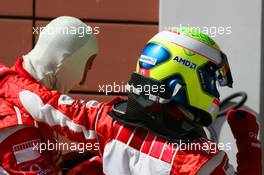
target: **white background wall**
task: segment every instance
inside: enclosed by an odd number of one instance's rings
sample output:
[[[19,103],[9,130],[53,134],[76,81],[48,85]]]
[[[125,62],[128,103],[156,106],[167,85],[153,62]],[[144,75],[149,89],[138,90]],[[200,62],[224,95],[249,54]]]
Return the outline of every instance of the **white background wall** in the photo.
[[[262,5],[261,0],[223,0],[219,1],[213,0],[160,0],[160,31],[169,27],[190,26],[200,27],[200,29],[205,30],[205,28],[221,27],[228,30],[223,35],[223,31],[212,38],[217,42],[228,57],[234,80],[233,89],[227,88],[220,88],[221,99],[237,91],[246,91],[248,94],[248,100],[246,104],[248,106],[258,113],[264,113],[264,102],[263,98],[260,106],[261,99],[260,97],[264,98],[264,87],[262,87],[262,94],[260,85],[261,75],[261,13]],[[231,132],[228,128],[226,122],[223,127],[220,127],[222,130],[219,138],[224,142],[233,139]],[[229,157],[232,164],[236,167],[236,159],[235,157],[236,149],[235,147]],[[264,142],[264,132],[262,129],[262,139]],[[264,85],[264,81],[262,81],[262,86]],[[263,108],[259,108],[262,104]],[[264,60],[262,64],[264,67]],[[262,75],[264,72],[262,69]]]

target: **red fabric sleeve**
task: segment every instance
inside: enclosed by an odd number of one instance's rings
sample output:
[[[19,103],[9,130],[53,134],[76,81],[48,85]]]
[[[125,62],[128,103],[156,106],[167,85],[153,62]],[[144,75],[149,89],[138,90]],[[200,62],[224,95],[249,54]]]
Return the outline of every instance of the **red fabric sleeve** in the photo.
[[[110,133],[112,125],[112,120],[109,116],[108,123],[104,124],[97,123],[103,111],[107,115],[107,111],[104,110],[109,109],[112,103],[104,103],[98,104],[90,102],[85,102],[81,100],[75,100],[66,95],[62,95],[57,91],[52,91],[43,86],[37,82],[31,80],[21,76],[15,74],[11,74],[6,77],[4,82],[0,82],[0,95],[16,106],[21,110],[28,112],[36,121],[47,124],[62,135],[67,137],[71,140],[79,142],[92,143],[94,144],[99,141],[105,141],[104,137],[108,137]],[[97,133],[97,130],[108,131],[103,133]],[[97,149],[99,145],[94,145]],[[105,120],[101,119],[99,120],[103,122]]]
[[[103,175],[102,160],[103,159],[97,156],[96,156],[79,164],[67,173],[67,175]]]

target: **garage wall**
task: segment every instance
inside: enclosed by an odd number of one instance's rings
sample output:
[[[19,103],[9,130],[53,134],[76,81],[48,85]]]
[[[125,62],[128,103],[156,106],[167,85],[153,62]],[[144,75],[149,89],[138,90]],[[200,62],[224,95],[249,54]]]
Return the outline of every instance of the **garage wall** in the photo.
[[[33,19],[32,21],[33,13],[33,0],[22,0],[24,1],[16,0],[11,0],[7,1],[0,1],[0,62],[9,65],[9,66],[13,64],[15,59],[23,54],[28,52],[32,47],[32,31]],[[14,4],[16,4],[16,7],[20,7],[15,9]]]
[[[132,1],[114,0],[116,1],[98,0],[70,0],[66,1],[60,0],[10,0],[10,1],[0,1],[0,61],[5,63],[11,66],[17,58],[31,50],[38,37],[37,32],[33,32],[35,28],[44,26],[52,19],[59,16],[74,16],[79,18],[93,27],[98,27],[100,32],[97,36],[99,41],[99,53],[94,63],[92,70],[88,72],[86,83],[85,85],[76,87],[71,91],[71,95],[80,98],[87,99],[87,97],[92,99],[96,98],[100,101],[107,100],[119,95],[124,96],[124,92],[114,92],[107,96],[103,92],[99,92],[99,86],[117,84],[121,85],[126,83],[129,78],[130,74],[135,68],[136,61],[141,51],[148,39],[158,32],[158,0],[153,1],[149,0],[143,1],[138,0]],[[14,9],[14,3],[18,8]]]

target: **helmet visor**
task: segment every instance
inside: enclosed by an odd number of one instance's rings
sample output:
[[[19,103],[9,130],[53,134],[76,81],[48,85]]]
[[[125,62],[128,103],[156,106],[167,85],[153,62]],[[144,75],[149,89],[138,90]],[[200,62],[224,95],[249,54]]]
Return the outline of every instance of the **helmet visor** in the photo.
[[[233,81],[232,75],[230,69],[228,61],[226,56],[223,52],[222,55],[223,60],[218,69],[216,70],[215,75],[216,79],[218,82],[220,86],[225,86],[232,87]]]
[[[213,96],[217,98],[221,97],[220,96],[216,85],[216,81],[221,87],[225,86],[232,87],[233,81],[228,61],[226,55],[222,53],[222,63],[219,65],[215,65],[214,63],[210,62],[209,62],[198,69],[198,71],[202,87],[203,91],[204,91]]]

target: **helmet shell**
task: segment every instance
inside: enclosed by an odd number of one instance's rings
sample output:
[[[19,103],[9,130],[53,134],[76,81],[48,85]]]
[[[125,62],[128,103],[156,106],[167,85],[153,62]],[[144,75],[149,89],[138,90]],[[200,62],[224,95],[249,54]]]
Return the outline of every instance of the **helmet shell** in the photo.
[[[165,82],[168,84],[167,88],[172,88],[174,82],[179,82],[184,85],[183,90],[175,96],[174,100],[177,102],[201,112],[201,115],[207,115],[205,125],[209,125],[215,118],[219,110],[219,95],[216,86],[216,80],[214,76],[211,72],[214,66],[216,66],[222,62],[221,51],[218,45],[208,36],[198,31],[187,30],[189,28],[184,28],[176,32],[170,31],[162,31],[149,40],[147,45],[143,50],[137,64],[136,72],[157,80]],[[202,74],[201,72],[205,72],[207,74]]]

